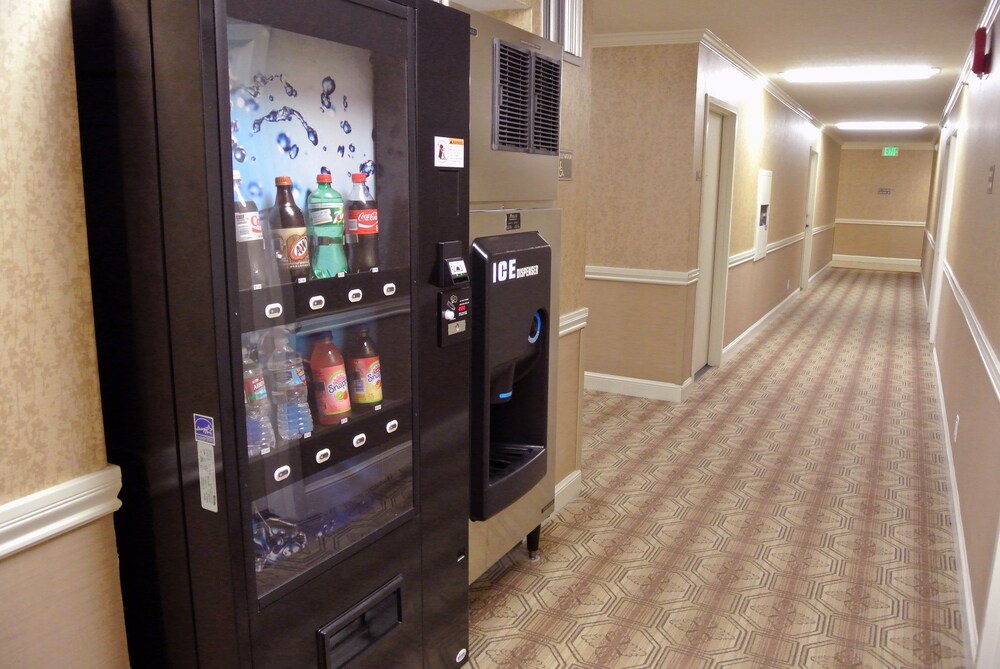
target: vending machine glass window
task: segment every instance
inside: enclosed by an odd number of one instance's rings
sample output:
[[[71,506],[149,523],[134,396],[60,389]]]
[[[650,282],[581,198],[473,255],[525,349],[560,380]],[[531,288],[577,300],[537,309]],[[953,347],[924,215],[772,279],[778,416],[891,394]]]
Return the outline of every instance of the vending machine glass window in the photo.
[[[235,245],[239,288],[244,415],[240,463],[248,470],[247,526],[257,597],[266,601],[295,586],[295,580],[322,565],[329,566],[391,530],[414,513],[410,299],[406,66],[403,58],[232,18],[227,21]]]

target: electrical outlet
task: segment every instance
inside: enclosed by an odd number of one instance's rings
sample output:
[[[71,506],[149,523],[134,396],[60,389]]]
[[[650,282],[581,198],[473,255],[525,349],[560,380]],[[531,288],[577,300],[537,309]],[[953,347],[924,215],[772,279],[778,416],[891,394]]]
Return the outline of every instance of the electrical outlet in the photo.
[[[956,413],[953,427],[952,442],[953,445],[957,443],[958,439],[959,429],[960,416]]]

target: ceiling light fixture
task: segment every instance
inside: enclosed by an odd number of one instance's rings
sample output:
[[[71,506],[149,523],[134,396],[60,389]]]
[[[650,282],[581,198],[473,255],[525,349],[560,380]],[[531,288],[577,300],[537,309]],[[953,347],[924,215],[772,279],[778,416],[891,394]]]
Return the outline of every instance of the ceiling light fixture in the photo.
[[[926,79],[940,72],[940,68],[936,68],[928,66],[845,66],[841,67],[818,67],[795,69],[780,74],[787,81],[793,83],[841,83],[864,82],[895,81]]]
[[[861,122],[841,122],[836,124],[836,127],[841,130],[875,130],[879,131],[902,130],[919,130],[925,128],[927,124],[922,122],[904,121],[863,121]]]

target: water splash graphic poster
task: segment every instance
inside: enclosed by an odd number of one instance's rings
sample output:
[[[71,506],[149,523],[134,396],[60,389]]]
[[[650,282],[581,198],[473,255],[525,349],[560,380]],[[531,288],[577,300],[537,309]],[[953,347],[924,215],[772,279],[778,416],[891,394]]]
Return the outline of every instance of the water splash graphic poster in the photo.
[[[228,23],[229,75],[233,169],[240,170],[246,196],[253,199],[261,211],[273,206],[275,176],[291,176],[295,201],[304,209],[307,193],[315,188],[317,173],[331,173],[334,188],[345,196],[351,191],[351,172],[374,170],[373,111],[373,71],[370,51],[269,27],[230,19]],[[374,194],[378,174],[370,176],[368,183]]]

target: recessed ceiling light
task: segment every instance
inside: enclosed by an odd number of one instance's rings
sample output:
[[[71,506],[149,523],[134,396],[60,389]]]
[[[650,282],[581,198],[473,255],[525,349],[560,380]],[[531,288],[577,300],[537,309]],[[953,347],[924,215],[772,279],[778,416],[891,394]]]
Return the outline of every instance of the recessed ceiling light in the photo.
[[[880,130],[884,131],[893,130],[916,130],[923,129],[927,124],[922,122],[904,121],[865,121],[863,122],[841,122],[836,124],[837,128],[843,130]]]
[[[941,69],[927,66],[846,66],[842,67],[819,67],[795,69],[780,74],[787,81],[794,83],[841,83],[909,80],[926,79],[938,73]]]

